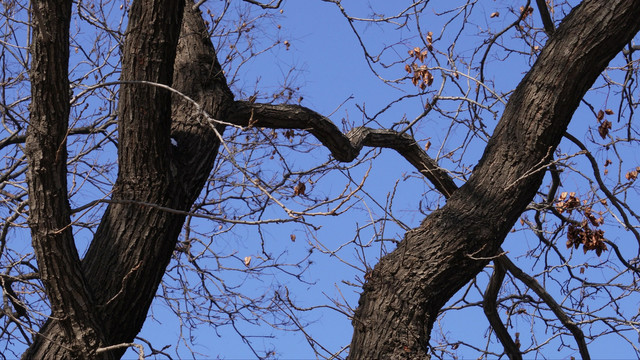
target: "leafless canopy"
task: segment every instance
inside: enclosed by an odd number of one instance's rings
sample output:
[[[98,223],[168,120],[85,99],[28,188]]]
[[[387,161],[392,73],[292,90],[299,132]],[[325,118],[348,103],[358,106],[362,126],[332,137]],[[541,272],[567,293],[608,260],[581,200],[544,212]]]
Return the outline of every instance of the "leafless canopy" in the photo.
[[[304,97],[315,90],[301,80],[304,70],[281,63],[281,53],[297,52],[295,36],[286,27],[289,3],[281,1],[78,0],[25,2],[3,0],[1,41],[0,230],[0,358],[119,358],[128,348],[143,357],[171,358],[215,356],[203,349],[201,332],[239,339],[258,359],[287,355],[276,340],[292,333],[308,342],[308,355],[326,359],[496,357],[518,359],[558,353],[588,360],[595,349],[612,343],[627,356],[639,355],[640,202],[637,113],[638,101],[640,2],[631,0],[447,2],[422,0],[406,3],[371,0],[368,6],[335,0],[306,0],[330,9],[352,32],[343,35],[361,62],[334,66],[360,66],[377,79],[378,89],[348,89],[343,102],[323,105],[335,112],[314,108]],[[156,318],[178,324],[179,334],[170,345],[156,340],[139,329]],[[354,326],[353,338],[328,339],[314,322],[323,317],[337,321],[328,326]],[[280,78],[258,76],[266,65],[284,70]]]

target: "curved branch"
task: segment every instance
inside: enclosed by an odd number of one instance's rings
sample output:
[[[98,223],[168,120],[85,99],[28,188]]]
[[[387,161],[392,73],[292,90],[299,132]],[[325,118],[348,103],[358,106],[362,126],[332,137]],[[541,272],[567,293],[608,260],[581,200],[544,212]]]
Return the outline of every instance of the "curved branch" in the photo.
[[[522,359],[522,356],[517,344],[513,340],[499,317],[496,305],[496,298],[505,276],[506,270],[504,266],[501,262],[496,260],[494,262],[495,268],[483,297],[483,308],[485,315],[499,340],[503,345],[506,355],[512,360]]]
[[[576,324],[562,309],[562,308],[548,292],[534,278],[527,274],[519,268],[506,256],[501,256],[495,260],[496,266],[498,262],[515,277],[531,289],[548,305],[551,310],[566,328],[571,332],[577,343],[581,358],[585,360],[589,360],[590,357],[583,332]]]
[[[451,196],[457,187],[445,169],[438,166],[435,160],[428,156],[424,150],[417,144],[414,138],[407,134],[401,134],[393,130],[383,129],[373,129],[365,127],[358,127],[351,130],[347,134],[343,134],[331,120],[305,107],[296,105],[284,105],[254,104],[243,101],[237,101],[229,115],[227,121],[232,124],[248,127],[254,126],[258,127],[288,129],[299,129],[307,131],[313,135],[325,146],[329,149],[336,160],[343,162],[351,162],[357,157],[364,146],[394,149],[417,169],[422,174],[430,180],[436,189],[446,197]]]
[[[274,5],[275,0],[273,0],[268,3],[264,3],[254,0],[242,0],[244,1],[251,4],[256,5],[262,8],[263,9],[275,9],[279,8],[282,2],[282,0],[278,0],[276,4]]]

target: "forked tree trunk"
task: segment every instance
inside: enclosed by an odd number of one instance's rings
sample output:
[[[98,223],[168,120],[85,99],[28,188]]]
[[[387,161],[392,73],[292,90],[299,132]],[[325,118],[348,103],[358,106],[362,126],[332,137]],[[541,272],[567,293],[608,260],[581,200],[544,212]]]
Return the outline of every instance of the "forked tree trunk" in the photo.
[[[66,175],[64,165],[59,165],[52,174],[41,173],[46,163],[66,158],[63,147],[68,108],[62,105],[69,97],[56,97],[54,92],[67,93],[63,75],[51,80],[58,88],[42,87],[45,99],[50,99],[55,117],[45,118],[46,108],[32,113],[32,136],[27,145],[30,164],[30,186],[44,186],[61,194],[53,208],[63,210],[55,223],[38,222],[47,211],[47,199],[34,197],[30,205],[31,220],[46,227],[33,226],[34,245],[53,311],[61,321],[49,321],[24,357],[38,359],[71,359],[91,351],[90,347],[131,342],[140,329],[174,249],[185,217],[143,205],[147,203],[187,211],[203,187],[218,151],[219,140],[205,118],[187,101],[149,84],[123,84],[120,91],[119,124],[119,173],[112,197],[117,202],[109,205],[84,260],[79,263],[69,230],[64,179]],[[431,328],[441,307],[461,287],[480,272],[499,247],[512,225],[536,193],[547,165],[584,93],[616,53],[632,38],[640,26],[640,0],[587,0],[568,15],[540,54],[539,59],[514,92],[477,168],[468,182],[452,194],[446,206],[428,216],[418,228],[408,232],[396,250],[379,261],[366,285],[353,321],[354,333],[349,358],[354,359],[423,359],[426,355]],[[131,9],[124,52],[122,78],[126,81],[147,81],[170,85],[197,101],[215,119],[225,119],[234,104],[200,14],[191,9],[191,2],[185,7],[183,25],[180,31],[183,1],[135,0]],[[68,19],[66,28],[51,27],[48,31],[68,36]],[[53,125],[53,129],[34,133],[36,126]],[[62,257],[47,257],[48,249],[55,249]],[[124,353],[123,347],[107,354],[118,357]],[[52,159],[39,159],[43,152],[57,155]],[[33,87],[41,73],[32,72]],[[178,146],[172,147],[170,137],[177,139]],[[58,180],[47,184],[47,177]],[[66,56],[63,51],[51,56]]]
[[[610,61],[633,37],[640,28],[640,0],[586,0],[569,14],[547,42],[537,61],[512,94],[480,161],[468,182],[455,191],[445,206],[429,215],[418,228],[408,232],[396,250],[381,259],[365,285],[353,320],[354,332],[348,359],[424,359],[427,355],[431,330],[440,309],[454,294],[479,273],[497,252],[506,235],[534,196],[542,181],[546,167],[553,155],[582,97]]]
[[[148,310],[174,250],[185,217],[149,207],[145,203],[181,210],[189,210],[201,191],[213,167],[220,143],[218,137],[205,118],[193,105],[163,89],[148,84],[122,84],[120,95],[119,122],[119,172],[112,199],[123,203],[109,204],[82,264],[86,281],[97,308],[93,316],[99,317],[99,328],[106,336],[106,345],[131,343],[144,324]],[[233,104],[233,96],[228,88],[200,13],[191,9],[192,3],[185,7],[182,31],[180,25],[183,3],[179,1],[146,0],[133,2],[124,53],[122,81],[144,80],[169,85],[195,100],[215,119],[224,119],[228,108]],[[67,344],[62,322],[48,321],[24,357],[32,359],[72,359],[77,356],[59,344]],[[108,352],[118,358],[126,351],[124,347]],[[171,137],[177,140],[178,146],[171,146]]]

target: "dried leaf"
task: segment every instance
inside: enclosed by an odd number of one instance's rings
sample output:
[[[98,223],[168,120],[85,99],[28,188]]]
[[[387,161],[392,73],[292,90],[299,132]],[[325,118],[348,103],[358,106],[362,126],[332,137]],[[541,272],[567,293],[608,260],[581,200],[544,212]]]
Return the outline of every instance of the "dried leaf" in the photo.
[[[426,73],[426,78],[425,83],[426,81],[427,86],[431,86],[433,82],[434,78],[430,71]]]
[[[296,239],[296,235],[294,234],[292,234],[291,233],[290,238],[292,242],[295,242]]]
[[[429,142],[428,140],[427,143],[425,145],[425,151],[428,151],[429,147],[430,149],[431,144],[430,140]]]
[[[612,115],[614,114],[613,110],[609,109],[606,109],[605,112],[607,115]]]
[[[496,11],[497,12],[494,12],[490,14],[490,18],[492,18],[499,17],[500,15],[500,13]]]
[[[244,259],[244,265],[248,267],[250,265],[252,258],[251,256],[246,256]]]
[[[305,195],[306,187],[306,186],[303,182],[299,182],[294,188],[294,196]]]
[[[418,59],[422,62],[424,62],[424,60],[425,60],[428,53],[428,51],[427,50],[423,50],[420,54],[420,59]]]
[[[602,122],[598,128],[598,131],[602,139],[606,139],[606,137],[608,134],[612,126],[612,123],[607,120],[606,120]]]
[[[599,110],[596,117],[597,117],[597,120],[600,121],[604,118],[604,112],[603,110]]]

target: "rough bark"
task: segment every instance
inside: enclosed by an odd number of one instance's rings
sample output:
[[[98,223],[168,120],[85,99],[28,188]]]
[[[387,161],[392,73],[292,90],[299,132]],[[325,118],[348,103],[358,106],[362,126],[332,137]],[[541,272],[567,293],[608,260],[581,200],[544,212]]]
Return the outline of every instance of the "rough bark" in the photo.
[[[306,107],[295,105],[254,104],[249,102],[237,101],[233,107],[227,121],[230,123],[246,127],[250,126],[285,129],[299,129],[307,131],[315,136],[331,153],[336,160],[343,162],[351,162],[357,157],[364,146],[372,147],[387,148],[395,150],[432,182],[435,188],[448,198],[458,187],[444,169],[440,168],[434,160],[416,143],[415,139],[407,134],[401,134],[393,130],[383,129],[373,129],[365,127],[358,127],[351,130],[347,134],[343,134],[331,120]]]
[[[199,194],[213,166],[219,145],[218,136],[193,106],[175,96],[172,102],[169,91],[143,84],[121,86],[119,116],[119,172],[112,198],[129,201],[109,204],[82,264],[89,287],[97,305],[97,312],[109,346],[132,342],[146,319],[146,315],[173,252],[185,217],[134,203],[143,202],[181,210],[188,210]],[[122,80],[143,80],[169,85],[200,103],[205,111],[216,118],[224,118],[228,107],[233,103],[233,97],[227,86],[201,16],[189,6],[185,7],[181,29],[183,1],[135,1],[131,10],[123,61]],[[41,359],[74,358],[68,349],[59,346],[62,330],[59,323],[48,321],[25,357]],[[119,358],[126,349],[121,347],[108,353]],[[178,141],[178,146],[171,146],[171,136]]]
[[[33,13],[32,60],[30,71],[32,98],[30,109],[30,124],[28,128],[25,147],[28,160],[29,217],[33,246],[38,262],[40,278],[50,301],[52,315],[61,329],[60,341],[68,350],[71,357],[87,359],[92,357],[93,353],[104,341],[104,335],[98,325],[94,299],[86,284],[71,228],[70,210],[67,193],[66,166],[67,155],[66,142],[70,106],[68,72],[69,46],[69,30],[72,1],[39,1],[32,4]]]
[[[363,146],[392,147],[428,176],[441,192],[452,195],[445,207],[427,217],[418,229],[408,232],[396,251],[381,259],[365,287],[354,320],[354,336],[349,357],[354,359],[425,358],[431,329],[440,307],[460,288],[484,267],[539,187],[546,166],[584,92],[612,58],[639,28],[640,2],[628,0],[588,1],[574,10],[552,36],[536,63],[514,92],[478,166],[469,181],[460,190],[410,138],[390,131],[359,128],[344,136],[324,118],[303,107],[234,103],[200,14],[187,5],[180,31],[183,1],[137,0],[132,5],[124,52],[122,79],[128,81],[146,81],[169,85],[196,101],[214,119],[226,119],[242,125],[309,129],[340,161],[351,161]],[[73,307],[62,321],[48,321],[25,357],[44,359],[76,358],[74,350],[64,346],[66,338],[83,336],[85,327],[94,330],[105,346],[131,342],[141,327],[174,248],[185,216],[139,205],[145,203],[187,211],[198,196],[211,169],[219,146],[218,136],[211,126],[211,119],[183,98],[147,84],[129,84],[121,86],[119,114],[119,174],[110,204],[80,268],[68,227],[69,219],[64,166],[54,162],[46,174],[35,171],[46,164],[38,147],[48,147],[46,152],[65,159],[64,140],[68,110],[68,88],[65,62],[54,80],[59,98],[39,102],[51,107],[32,114],[32,128],[53,136],[32,139],[32,186],[47,189],[52,208],[62,210],[54,222],[42,222],[47,228],[34,227],[34,248],[40,239],[57,241],[51,265],[42,267],[62,272],[58,281],[49,274],[42,275],[54,309]],[[46,215],[31,207],[32,223]],[[54,182],[37,184],[34,179],[47,177]],[[106,354],[121,357],[124,348]],[[62,286],[68,286],[73,292],[61,294]],[[31,76],[37,90],[38,71]],[[60,54],[49,54],[50,59],[62,59]],[[81,341],[88,347],[95,347],[95,342]],[[37,249],[39,259],[48,249]],[[179,145],[171,146],[171,136]]]
[[[381,259],[365,285],[353,320],[354,332],[349,359],[422,359],[427,357],[430,332],[440,309],[460,288],[482,270],[491,258],[495,256],[503,240],[540,185],[547,165],[583,95],[609,62],[635,34],[640,27],[640,2],[631,0],[601,1],[585,1],[570,13],[550,38],[535,64],[513,93],[479,163],[467,183],[453,193],[445,206],[429,215],[418,228],[408,232],[396,250]]]

